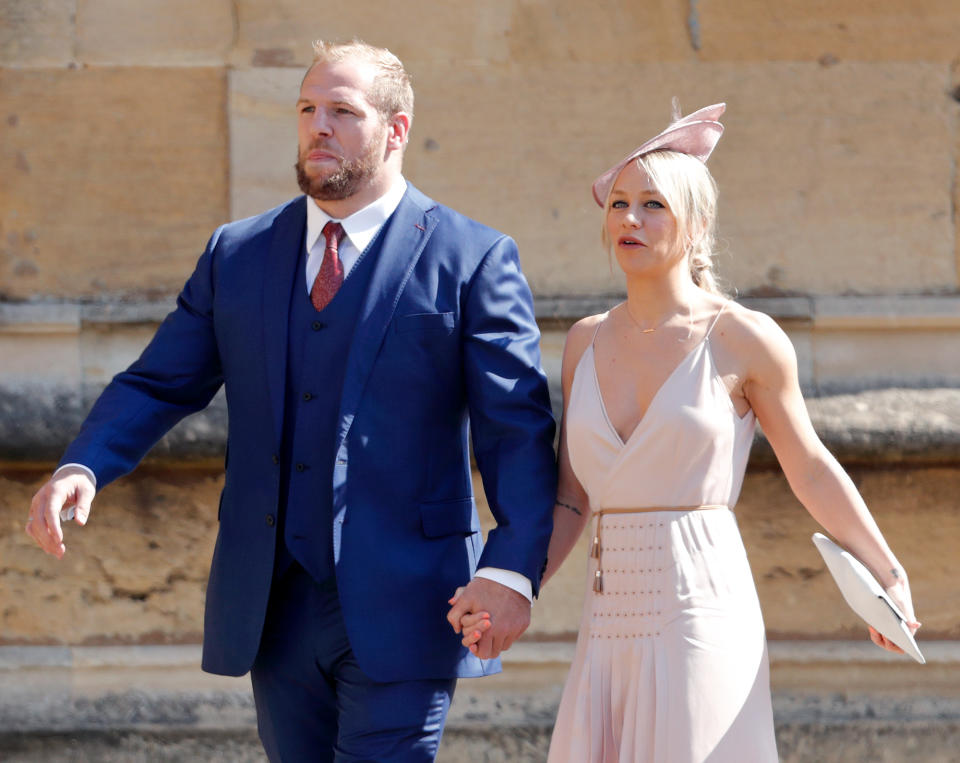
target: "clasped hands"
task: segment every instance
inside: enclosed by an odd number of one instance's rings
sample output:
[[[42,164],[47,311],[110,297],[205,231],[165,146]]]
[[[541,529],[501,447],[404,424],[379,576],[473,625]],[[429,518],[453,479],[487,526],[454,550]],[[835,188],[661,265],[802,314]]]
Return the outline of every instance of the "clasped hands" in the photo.
[[[458,588],[449,602],[452,606],[447,616],[447,620],[456,633],[463,634],[462,643],[476,656],[482,659],[494,658],[510,647],[529,626],[531,605],[523,595],[504,585],[485,578],[474,578],[467,586]]]

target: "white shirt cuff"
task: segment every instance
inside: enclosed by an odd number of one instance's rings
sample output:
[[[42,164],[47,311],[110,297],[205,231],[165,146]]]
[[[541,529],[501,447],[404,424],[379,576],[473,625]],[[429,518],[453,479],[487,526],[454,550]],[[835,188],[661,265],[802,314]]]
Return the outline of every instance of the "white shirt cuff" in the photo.
[[[532,585],[530,580],[522,574],[511,570],[491,567],[486,567],[476,570],[475,577],[485,578],[501,584],[508,587],[524,596],[532,605]]]
[[[66,463],[57,468],[51,477],[55,478],[60,472],[68,467],[73,467],[79,469],[89,478],[96,490],[97,485],[97,480],[95,475],[91,469],[83,464],[75,463]]]

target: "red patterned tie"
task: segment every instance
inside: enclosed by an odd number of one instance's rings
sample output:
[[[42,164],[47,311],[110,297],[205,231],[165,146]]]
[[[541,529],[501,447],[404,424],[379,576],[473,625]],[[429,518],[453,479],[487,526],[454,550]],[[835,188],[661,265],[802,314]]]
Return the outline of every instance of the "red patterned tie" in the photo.
[[[328,221],[322,231],[326,241],[324,255],[321,266],[311,289],[310,295],[313,306],[319,311],[324,309],[334,297],[344,280],[344,270],[338,252],[338,246],[344,235],[344,231],[340,223]]]

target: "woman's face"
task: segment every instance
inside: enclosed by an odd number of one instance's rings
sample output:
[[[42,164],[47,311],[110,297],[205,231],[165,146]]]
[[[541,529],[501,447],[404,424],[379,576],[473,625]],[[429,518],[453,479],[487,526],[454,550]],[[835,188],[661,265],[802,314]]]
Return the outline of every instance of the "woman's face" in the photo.
[[[609,196],[606,218],[606,229],[613,252],[620,266],[626,274],[648,272],[671,267],[683,259],[683,250],[678,244],[676,220],[665,199],[656,188],[646,171],[634,161],[629,163],[620,173]]]

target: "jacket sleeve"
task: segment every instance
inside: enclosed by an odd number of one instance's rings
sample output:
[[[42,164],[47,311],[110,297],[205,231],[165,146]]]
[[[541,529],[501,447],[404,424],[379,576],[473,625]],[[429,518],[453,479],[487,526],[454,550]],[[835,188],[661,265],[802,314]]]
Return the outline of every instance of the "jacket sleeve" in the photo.
[[[166,317],[142,354],[128,369],[116,375],[95,402],[78,435],[63,455],[61,463],[75,462],[88,466],[96,475],[98,489],[132,470],[154,444],[182,418],[205,407],[222,384],[222,373],[213,324],[214,278],[214,254],[222,227],[211,238],[193,273],[178,296],[176,308]]]
[[[538,592],[551,531],[556,487],[556,470],[553,443],[555,429],[546,378],[540,366],[539,331],[534,316],[532,296],[520,268],[516,244],[504,235],[486,253],[466,291],[463,319],[464,368],[474,453],[490,508],[497,524],[489,535],[478,567],[497,567],[518,572],[530,578],[535,596]]]

